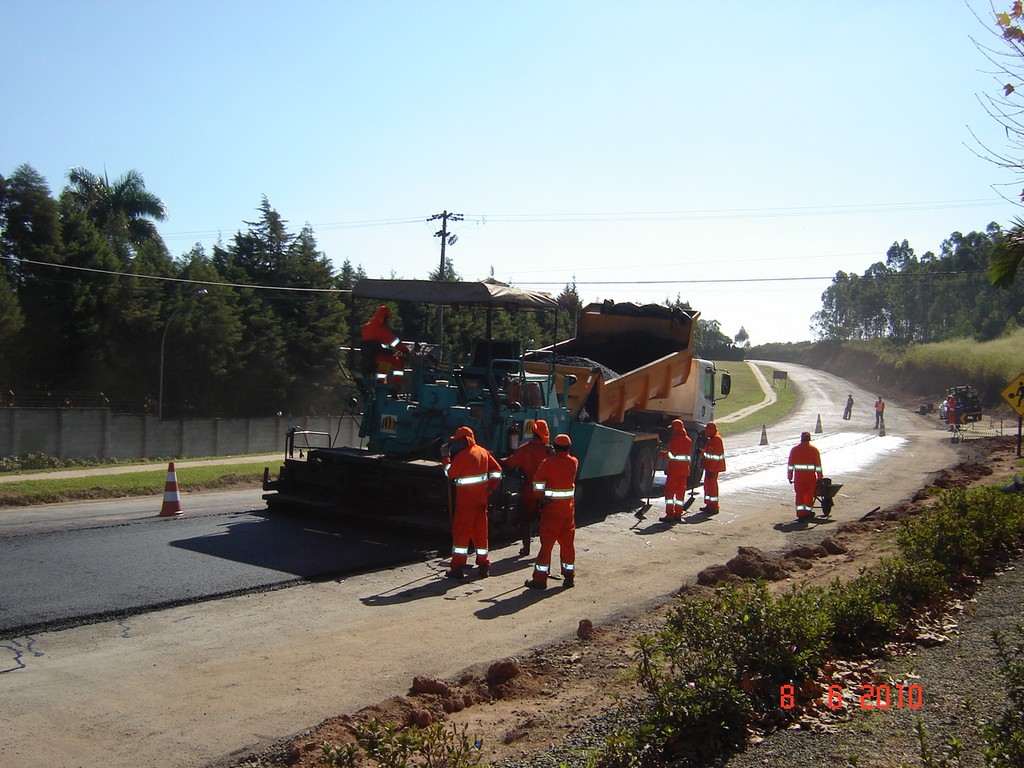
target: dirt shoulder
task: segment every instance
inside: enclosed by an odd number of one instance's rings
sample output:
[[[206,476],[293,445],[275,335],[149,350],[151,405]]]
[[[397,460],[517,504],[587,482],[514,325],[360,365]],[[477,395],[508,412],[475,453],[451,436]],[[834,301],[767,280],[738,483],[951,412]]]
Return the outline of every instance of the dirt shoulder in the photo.
[[[631,676],[636,638],[657,632],[672,604],[669,600],[643,615],[595,626],[582,620],[575,638],[532,650],[528,656],[466,670],[455,680],[418,677],[410,690],[365,709],[328,719],[311,730],[230,763],[235,768],[276,768],[287,765],[315,768],[326,766],[319,745],[323,743],[343,743],[350,740],[353,721],[377,718],[403,725],[448,720],[478,739],[487,762],[512,764],[533,760],[619,706],[642,695]],[[1017,465],[1014,438],[983,438],[962,444],[959,463],[939,473],[934,482],[916,495],[915,499],[881,511],[866,521],[844,523],[829,538],[841,552],[816,558],[794,557],[780,562],[788,569],[788,576],[774,583],[778,589],[789,589],[794,583],[827,585],[836,579],[852,579],[890,552],[892,536],[885,535],[912,509],[927,503],[938,489],[1004,481],[1021,470]],[[905,729],[903,744],[890,743],[884,760],[905,752],[908,760],[918,754],[912,729]],[[852,719],[845,722],[819,723],[813,726],[831,731],[863,728]],[[758,764],[778,747],[767,748],[761,758],[754,743],[746,757]],[[879,675],[878,660],[861,663],[861,674]],[[929,699],[942,700],[937,690],[929,689]],[[869,758],[872,749],[870,737],[864,748]],[[691,584],[682,586],[683,592],[700,589]],[[808,757],[810,766],[822,756]],[[946,701],[952,709],[960,702]],[[919,647],[914,653],[928,653]]]

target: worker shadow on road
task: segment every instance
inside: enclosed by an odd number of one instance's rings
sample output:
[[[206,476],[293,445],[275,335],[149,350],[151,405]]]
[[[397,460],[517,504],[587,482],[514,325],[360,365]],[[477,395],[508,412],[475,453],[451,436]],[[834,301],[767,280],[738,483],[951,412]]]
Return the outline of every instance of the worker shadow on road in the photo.
[[[809,519],[797,520],[791,520],[781,523],[776,523],[773,527],[776,531],[785,532],[804,531],[813,527],[816,528],[821,525],[831,524],[835,522],[832,518],[817,516]]]
[[[641,518],[629,528],[635,533],[642,536],[658,534],[670,530],[675,524],[661,521],[656,519],[649,521],[643,518]],[[640,527],[642,523],[647,523],[642,527]]]
[[[473,612],[476,617],[483,620],[489,620],[512,615],[530,606],[556,596],[563,591],[561,584],[549,585],[547,589],[541,590],[528,589],[522,581],[512,581],[512,587],[504,592],[482,599],[488,605]]]
[[[685,515],[676,522],[670,522],[657,518],[649,520],[640,513],[646,510],[641,510],[636,513],[637,521],[631,528],[638,535],[652,535],[665,532],[679,525],[696,525],[707,522],[717,515],[711,513],[698,511]],[[639,527],[641,523],[646,523],[645,527]]]
[[[532,570],[534,562],[534,558],[528,555],[524,556],[515,555],[511,555],[492,562],[491,573],[492,577],[499,577],[511,573]]]
[[[532,569],[534,560],[513,555],[493,562],[490,570],[491,576],[485,580],[479,577],[475,568],[466,568],[466,578],[461,580],[449,579],[445,577],[446,567],[380,593],[360,598],[361,603],[369,607],[378,607],[402,604],[425,598],[444,597],[454,590],[464,588],[479,590],[497,583],[497,579],[507,575]]]
[[[698,511],[691,514],[684,515],[680,522],[686,525],[693,525],[707,522],[717,517],[718,513],[714,513]]]
[[[455,580],[446,578],[443,571],[431,573],[380,593],[360,598],[360,602],[369,607],[381,607],[408,603],[419,599],[443,597],[453,590],[470,587],[484,580],[479,580],[469,577],[463,580]]]

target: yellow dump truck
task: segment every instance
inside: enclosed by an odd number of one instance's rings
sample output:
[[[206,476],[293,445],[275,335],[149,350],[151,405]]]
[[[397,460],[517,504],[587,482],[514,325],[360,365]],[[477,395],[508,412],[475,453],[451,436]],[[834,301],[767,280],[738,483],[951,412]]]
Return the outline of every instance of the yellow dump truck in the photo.
[[[553,368],[560,381],[559,387],[568,386],[568,407],[575,422],[592,422],[634,433],[634,444],[627,467],[611,482],[610,491],[615,498],[649,495],[655,467],[659,460],[659,445],[671,420],[682,419],[693,437],[696,455],[704,426],[714,418],[714,402],[729,393],[731,382],[727,371],[718,372],[714,363],[693,356],[694,332],[700,312],[664,306],[605,302],[587,305],[578,317],[575,337],[526,355],[525,370],[540,373]],[[700,474],[699,460],[692,461],[694,485]],[[587,477],[587,468],[581,464],[580,478]],[[715,383],[720,375],[720,389]]]

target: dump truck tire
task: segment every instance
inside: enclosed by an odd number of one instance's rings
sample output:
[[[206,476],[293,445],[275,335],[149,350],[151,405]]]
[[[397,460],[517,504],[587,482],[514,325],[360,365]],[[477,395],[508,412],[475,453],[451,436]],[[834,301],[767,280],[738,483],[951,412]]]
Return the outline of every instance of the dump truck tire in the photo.
[[[641,447],[632,454],[631,491],[632,498],[648,498],[652,493],[656,456],[655,449],[648,447]]]
[[[625,501],[629,496],[633,480],[633,474],[632,470],[633,464],[631,455],[629,456],[622,471],[619,475],[607,478],[607,487],[608,493],[612,500],[617,503]]]

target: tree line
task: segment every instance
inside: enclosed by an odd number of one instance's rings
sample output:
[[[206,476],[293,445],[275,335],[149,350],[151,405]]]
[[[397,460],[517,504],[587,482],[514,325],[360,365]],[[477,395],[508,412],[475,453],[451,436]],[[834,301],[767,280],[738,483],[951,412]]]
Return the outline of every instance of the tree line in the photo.
[[[815,330],[821,339],[846,340],[886,338],[901,343],[920,343],[967,337],[982,340],[992,339],[1024,324],[1024,284],[1009,282],[1000,287],[994,285],[989,272],[993,254],[1006,241],[1006,233],[993,222],[983,232],[953,233],[942,243],[938,255],[930,251],[918,257],[907,241],[896,242],[888,249],[885,261],[873,264],[860,275],[839,271],[822,296],[822,308],[812,316]]]
[[[366,273],[346,259],[338,270],[319,248],[308,224],[295,233],[264,196],[255,217],[230,239],[207,250],[198,244],[178,258],[171,255],[155,225],[166,217],[163,202],[146,188],[142,175],[133,170],[114,180],[76,167],[69,172],[67,186],[54,198],[44,177],[26,163],[0,181],[0,405],[97,406],[175,416],[238,416],[339,413],[345,349],[358,339],[359,328],[373,313],[375,302],[351,301],[350,290]],[[497,313],[492,330],[495,337],[519,342],[522,349],[552,344],[555,320],[533,312]],[[444,344],[456,362],[467,359],[474,340],[485,335],[483,314],[467,309],[443,313]],[[435,341],[436,311],[420,306],[392,306],[393,327],[404,338]],[[574,283],[559,294],[561,339],[569,336],[581,304]],[[730,343],[713,321],[702,332],[710,345]],[[443,278],[460,280],[448,258]],[[439,267],[427,279],[441,279]]]

